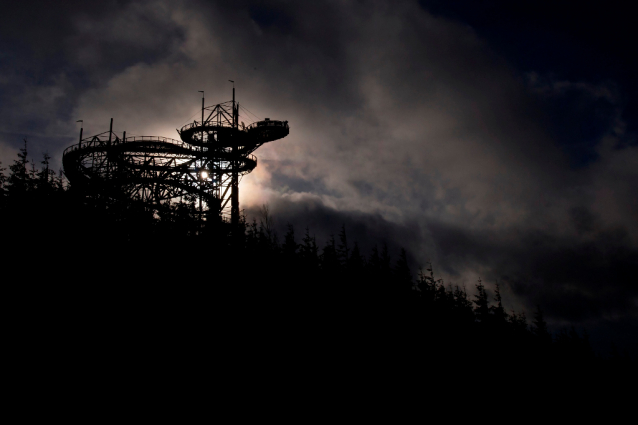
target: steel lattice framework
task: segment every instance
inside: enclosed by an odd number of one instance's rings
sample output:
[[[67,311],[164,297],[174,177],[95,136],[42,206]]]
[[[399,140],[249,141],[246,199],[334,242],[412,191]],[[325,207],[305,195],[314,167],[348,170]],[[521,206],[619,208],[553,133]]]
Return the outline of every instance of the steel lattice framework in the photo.
[[[200,213],[215,212],[222,219],[236,224],[239,218],[238,186],[240,177],[251,172],[257,165],[257,158],[251,153],[265,143],[285,137],[289,134],[288,122],[266,119],[247,126],[239,125],[239,104],[235,101],[233,88],[233,101],[206,107],[202,98],[202,119],[186,125],[177,130],[181,140],[151,136],[126,137],[126,132],[120,137],[112,131],[113,120],[109,131],[83,139],[80,132],[80,142],[67,148],[63,155],[64,170],[71,184],[91,193],[111,199],[128,199],[141,201],[151,208],[159,210],[172,202],[185,199],[198,199]]]

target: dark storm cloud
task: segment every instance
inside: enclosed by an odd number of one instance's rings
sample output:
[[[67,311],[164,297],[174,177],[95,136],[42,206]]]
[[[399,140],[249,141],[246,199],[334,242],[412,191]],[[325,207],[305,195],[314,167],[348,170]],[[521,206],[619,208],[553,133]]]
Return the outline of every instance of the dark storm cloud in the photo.
[[[636,267],[638,239],[638,202],[634,193],[638,183],[638,149],[634,145],[625,92],[633,84],[618,72],[579,73],[556,59],[526,61],[508,54],[512,47],[493,41],[512,32],[511,44],[536,31],[536,22],[523,25],[530,31],[517,32],[515,23],[489,34],[490,25],[477,23],[434,2],[284,2],[242,1],[236,2],[150,1],[64,8],[65,26],[39,18],[49,39],[40,47],[36,38],[2,37],[16,66],[3,62],[3,107],[16,119],[3,122],[3,132],[15,135],[35,128],[75,140],[74,119],[84,119],[86,135],[102,132],[113,116],[117,132],[178,137],[174,129],[197,116],[202,89],[209,105],[230,99],[230,79],[235,80],[239,102],[257,116],[290,120],[291,135],[258,150],[259,167],[241,183],[241,201],[251,214],[263,203],[268,203],[282,231],[288,221],[295,225],[299,239],[306,226],[322,240],[345,224],[351,240],[357,239],[368,252],[374,242],[386,240],[395,253],[402,246],[411,251],[413,269],[431,259],[446,280],[472,287],[478,276],[505,284],[509,306],[528,309],[540,302],[554,321],[628,320],[635,316],[638,294],[628,272]],[[33,103],[24,93],[40,96],[41,121],[31,122]],[[49,149],[61,154],[61,141],[54,141]],[[256,119],[242,109],[242,122]],[[580,57],[574,63],[585,66],[593,61]],[[619,49],[614,60],[625,63]],[[52,68],[44,66],[51,56]]]

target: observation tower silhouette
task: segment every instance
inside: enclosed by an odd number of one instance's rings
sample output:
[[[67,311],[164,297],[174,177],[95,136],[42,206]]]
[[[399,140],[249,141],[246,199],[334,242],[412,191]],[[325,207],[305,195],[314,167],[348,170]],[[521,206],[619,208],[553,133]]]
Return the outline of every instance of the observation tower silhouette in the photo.
[[[86,138],[82,137],[83,127],[80,131],[79,143],[68,147],[63,154],[63,168],[72,188],[109,202],[120,200],[143,204],[145,208],[160,212],[174,202],[186,200],[196,202],[201,221],[207,217],[229,222],[236,226],[239,221],[239,185],[240,177],[251,172],[257,165],[257,159],[252,153],[265,143],[280,139],[290,134],[288,122],[268,119],[256,121],[246,126],[239,121],[239,103],[235,101],[235,89],[233,86],[233,100],[207,107],[202,96],[201,121],[195,121],[177,130],[181,140],[152,136],[139,136],[127,137],[124,131],[121,138],[113,132],[113,118],[108,131]]]

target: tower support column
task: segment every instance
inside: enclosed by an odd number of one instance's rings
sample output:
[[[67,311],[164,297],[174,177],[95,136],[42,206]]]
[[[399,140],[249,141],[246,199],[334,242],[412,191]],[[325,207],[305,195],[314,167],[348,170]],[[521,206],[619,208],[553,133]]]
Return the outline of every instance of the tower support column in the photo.
[[[237,166],[237,161],[234,161],[233,169],[231,180],[232,187],[231,190],[231,223],[234,227],[238,226],[239,220],[239,210],[238,187],[238,174],[236,170]]]
[[[235,89],[233,86],[233,94],[232,107],[233,119],[232,123],[233,129],[232,138],[233,136],[232,149],[232,164],[231,187],[231,224],[233,228],[233,231],[237,231],[239,223],[239,203],[238,182],[238,178],[239,154],[237,133],[238,121],[238,108],[235,101]]]

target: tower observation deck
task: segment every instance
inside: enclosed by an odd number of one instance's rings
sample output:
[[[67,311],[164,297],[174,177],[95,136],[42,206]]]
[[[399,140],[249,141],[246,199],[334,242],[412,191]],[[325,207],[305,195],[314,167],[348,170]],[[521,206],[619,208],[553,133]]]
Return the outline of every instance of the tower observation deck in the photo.
[[[154,136],[142,136],[126,137],[126,132],[120,137],[112,131],[113,119],[109,131],[83,139],[81,130],[79,143],[68,147],[63,154],[63,167],[72,187],[109,199],[127,199],[141,202],[147,207],[159,211],[174,202],[188,200],[196,202],[200,217],[216,217],[236,225],[239,220],[239,181],[242,176],[251,172],[257,165],[257,159],[252,153],[263,144],[286,137],[289,133],[289,122],[268,119],[257,121],[247,126],[239,122],[239,105],[235,100],[235,90],[233,87],[233,100],[205,108],[203,97],[201,120],[190,123],[177,130],[180,140]]]

